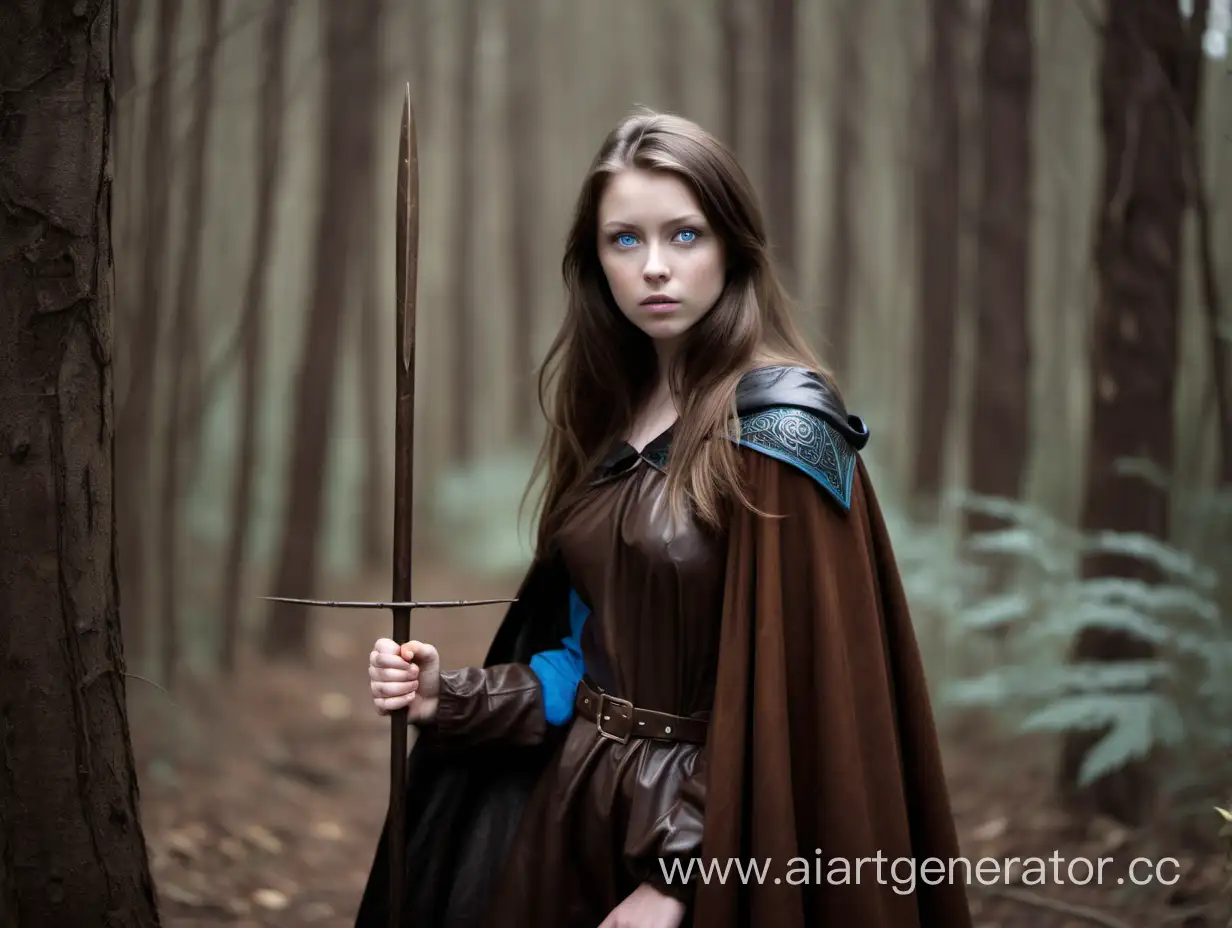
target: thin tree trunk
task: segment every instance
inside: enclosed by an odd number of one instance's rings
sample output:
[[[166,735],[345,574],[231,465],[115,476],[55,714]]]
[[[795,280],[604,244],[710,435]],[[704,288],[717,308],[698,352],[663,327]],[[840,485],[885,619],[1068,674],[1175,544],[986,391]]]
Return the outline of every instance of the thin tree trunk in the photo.
[[[852,302],[852,284],[855,277],[855,237],[853,176],[859,157],[859,121],[863,101],[862,44],[864,40],[862,24],[867,0],[840,0],[836,26],[837,43],[834,118],[832,129],[834,152],[831,180],[831,199],[833,206],[833,227],[831,232],[828,273],[828,307],[829,331],[827,341],[831,345],[832,365],[839,373],[850,374],[854,309]]]
[[[1030,0],[989,0],[982,52],[980,130],[982,167],[975,294],[975,373],[968,469],[971,489],[979,494],[1018,499],[1027,464],[1029,429],[1029,304],[1032,165],[1031,119],[1033,106],[1034,59]],[[964,516],[968,534],[1000,527],[1001,521],[970,510]]]
[[[1091,437],[1082,523],[1086,530],[1135,532],[1166,539],[1169,525],[1169,502],[1164,489],[1118,472],[1115,464],[1124,457],[1146,458],[1168,473],[1172,466],[1181,259],[1181,230],[1185,193],[1174,109],[1177,77],[1184,68],[1185,44],[1180,10],[1173,0],[1109,4],[1109,20],[1104,30],[1100,77],[1100,116],[1103,133],[1104,173],[1095,257],[1099,289],[1093,328]],[[1154,784],[1149,760],[1135,761],[1082,790],[1076,786],[1080,763],[1099,733],[1069,736],[1065,744],[1060,772],[1062,795],[1077,808],[1132,823],[1140,822],[1149,809]],[[1102,630],[1083,633],[1075,643],[1074,658],[1081,661],[1139,660],[1154,653],[1151,644],[1126,633]],[[1142,559],[1104,555],[1087,559],[1084,576],[1157,579],[1156,570]]]
[[[911,489],[923,515],[934,517],[943,482],[944,458],[952,397],[956,316],[959,288],[960,158],[961,146],[957,75],[957,32],[960,19],[960,0],[929,0],[932,45],[928,84],[929,128],[921,143],[922,159],[918,190],[920,210],[918,309],[919,321],[916,456]]]
[[[724,66],[722,70],[723,132],[724,140],[731,149],[738,154],[740,150],[740,136],[742,132],[740,98],[741,87],[742,39],[743,32],[740,20],[741,0],[722,0],[720,16]]]
[[[241,347],[240,437],[235,466],[235,480],[229,522],[230,530],[223,579],[223,627],[220,662],[225,673],[235,672],[241,620],[240,598],[248,546],[257,453],[257,435],[265,346],[264,299],[275,228],[275,212],[285,113],[285,65],[288,25],[292,0],[275,0],[266,18],[263,33],[263,73],[259,88],[257,215],[252,253],[243,303]]]
[[[427,105],[430,98],[431,72],[431,53],[432,41],[429,0],[414,0],[412,20],[412,68],[414,88],[417,99],[416,108],[416,125],[426,130],[430,120],[432,107]],[[420,132],[421,139],[424,132]]]
[[[127,713],[115,543],[112,350],[111,151],[115,24],[111,0],[69,6],[44,0],[11,0],[0,39],[7,88],[0,101],[0,280],[0,449],[0,614],[6,623],[0,661],[0,924],[81,928],[109,924],[149,928],[160,924],[143,833]]]
[[[540,213],[542,152],[539,143],[538,47],[539,21],[537,3],[528,9],[510,3],[507,7],[507,33],[511,41],[507,53],[510,123],[511,214],[510,246],[513,250],[513,280],[512,307],[514,326],[512,342],[515,402],[515,433],[525,439],[532,429],[535,406],[535,375],[534,336],[536,247],[538,236],[526,232],[541,227]]]
[[[144,526],[142,516],[148,500],[148,478],[157,354],[161,327],[166,248],[170,216],[170,165],[167,153],[171,146],[170,72],[181,5],[180,0],[158,0],[154,68],[158,76],[150,87],[143,162],[144,188],[141,222],[140,286],[133,326],[126,338],[131,372],[117,427],[117,495],[121,586],[128,617],[126,645],[139,660],[144,656],[146,623]]]
[[[319,182],[319,217],[314,260],[313,306],[306,322],[304,346],[296,384],[290,474],[284,506],[284,524],[274,586],[274,595],[311,596],[317,574],[319,544],[323,519],[326,470],[336,402],[334,386],[349,264],[352,256],[352,211],[356,196],[351,171],[362,159],[367,124],[358,118],[354,100],[373,86],[372,72],[379,67],[381,6],[371,3],[330,3],[325,6],[326,79],[321,127],[324,156]],[[270,658],[302,659],[307,656],[310,614],[307,607],[278,604],[271,608],[265,630],[263,653]]]
[[[193,120],[188,139],[187,200],[184,216],[185,241],[172,324],[172,364],[163,460],[163,477],[159,513],[161,607],[162,637],[162,678],[168,687],[173,686],[180,659],[178,562],[180,534],[182,458],[182,395],[190,346],[196,341],[196,310],[206,187],[205,163],[209,144],[214,92],[214,64],[218,47],[222,14],[222,0],[207,0],[205,34],[199,49],[194,82],[195,94]]]
[[[796,276],[796,180],[797,148],[796,143],[797,57],[796,44],[797,22],[795,0],[768,0],[767,97],[767,121],[765,135],[765,197],[770,239],[786,285],[793,290],[800,286]]]
[[[683,39],[689,32],[684,26],[685,12],[679,5],[664,2],[659,8],[661,17],[659,58],[658,63],[665,110],[684,115],[685,80],[684,69],[688,59]]]
[[[479,0],[458,0],[462,24],[460,80],[457,95],[459,134],[456,152],[453,227],[453,278],[451,314],[453,321],[452,451],[454,463],[463,464],[470,462],[473,452],[473,420],[476,408],[475,395],[475,355],[478,348],[474,336],[475,290],[473,279],[476,269],[473,263],[470,231],[475,220],[475,190],[476,168],[475,121],[477,106],[477,80],[479,28]]]
[[[383,386],[381,358],[383,354],[378,264],[382,254],[377,250],[379,219],[388,212],[382,207],[390,198],[378,196],[375,141],[380,133],[380,87],[375,85],[355,97],[356,121],[362,123],[356,143],[357,159],[351,171],[352,179],[360,192],[356,199],[359,205],[354,217],[358,280],[352,282],[359,325],[356,368],[359,379],[360,422],[363,435],[364,465],[362,520],[360,530],[361,554],[366,565],[379,566],[385,563],[390,538],[391,506],[387,499],[384,476],[388,427],[381,418]]]
[[[1229,370],[1227,349],[1220,328],[1223,317],[1223,302],[1217,272],[1209,205],[1205,189],[1201,150],[1201,110],[1206,63],[1203,44],[1209,18],[1209,0],[1196,0],[1187,30],[1186,66],[1180,81],[1181,141],[1189,203],[1196,213],[1199,265],[1199,283],[1208,326],[1208,340],[1219,452],[1219,482],[1221,486],[1232,487],[1232,374]]]
[[[360,417],[364,455],[363,497],[360,542],[363,562],[371,566],[378,566],[384,563],[388,545],[391,511],[385,491],[384,468],[387,427],[380,413],[383,408],[381,366],[377,361],[383,353],[377,262],[378,253],[373,246],[376,239],[367,229],[357,232],[357,242],[366,244],[360,251],[364,256],[360,267],[361,279],[357,288],[359,325],[356,370],[359,379]],[[369,208],[361,211],[361,225],[370,226],[376,217],[383,214],[376,197],[368,197]],[[369,171],[366,186],[375,191],[374,171]]]

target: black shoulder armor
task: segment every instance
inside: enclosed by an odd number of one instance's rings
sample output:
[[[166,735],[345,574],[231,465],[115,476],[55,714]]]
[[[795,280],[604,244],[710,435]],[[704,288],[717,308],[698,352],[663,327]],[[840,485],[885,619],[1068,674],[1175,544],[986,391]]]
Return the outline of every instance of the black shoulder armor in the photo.
[[[869,429],[859,417],[848,414],[836,389],[814,372],[798,367],[770,367],[752,371],[740,381],[736,397],[741,429],[738,443],[796,467],[811,477],[839,503],[845,511],[850,509],[852,484],[858,452],[868,443]]]

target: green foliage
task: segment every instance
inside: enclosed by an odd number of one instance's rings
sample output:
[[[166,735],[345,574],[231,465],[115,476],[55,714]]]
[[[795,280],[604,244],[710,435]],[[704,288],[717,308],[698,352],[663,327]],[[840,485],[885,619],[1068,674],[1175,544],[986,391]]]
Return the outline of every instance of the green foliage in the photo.
[[[1085,785],[1136,759],[1164,750],[1175,760],[1163,773],[1169,787],[1210,793],[1224,786],[1232,744],[1232,613],[1227,582],[1232,574],[1232,494],[1171,488],[1189,531],[1188,548],[1135,533],[1082,533],[1032,506],[1000,499],[966,497],[961,505],[1001,518],[1006,526],[970,538],[971,560],[1012,579],[985,593],[981,583],[965,583],[947,595],[965,597],[954,613],[953,637],[962,642],[974,637],[996,641],[998,658],[986,672],[950,681],[942,687],[944,706],[994,708],[1014,717],[1019,732],[1093,732],[1102,735],[1086,755],[1078,776]],[[1073,664],[1067,656],[1078,637],[1087,630],[1117,631],[1152,644],[1151,659]],[[1113,554],[1148,564],[1157,582],[1114,576],[1083,578],[1080,567],[1086,557]]]

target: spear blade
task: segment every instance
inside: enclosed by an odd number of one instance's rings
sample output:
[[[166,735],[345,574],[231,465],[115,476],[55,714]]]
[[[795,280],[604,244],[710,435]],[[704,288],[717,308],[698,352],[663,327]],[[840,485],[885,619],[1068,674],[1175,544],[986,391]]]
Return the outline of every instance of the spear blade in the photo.
[[[416,130],[409,81],[405,89],[397,169],[395,306],[396,316],[396,395],[392,601],[407,604],[412,598],[413,523],[416,323],[419,231],[419,174]],[[408,708],[391,713],[391,775],[388,820],[390,872],[389,926],[400,928],[405,894],[406,858],[406,789]],[[398,606],[393,609],[393,641],[403,643],[410,639],[410,606]]]

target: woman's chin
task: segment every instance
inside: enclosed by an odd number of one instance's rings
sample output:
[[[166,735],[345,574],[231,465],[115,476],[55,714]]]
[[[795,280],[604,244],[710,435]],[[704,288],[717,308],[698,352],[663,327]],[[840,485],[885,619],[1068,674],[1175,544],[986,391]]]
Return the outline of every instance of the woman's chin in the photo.
[[[692,324],[691,320],[678,317],[667,316],[662,318],[641,319],[639,327],[652,339],[656,341],[674,341],[687,332]]]

